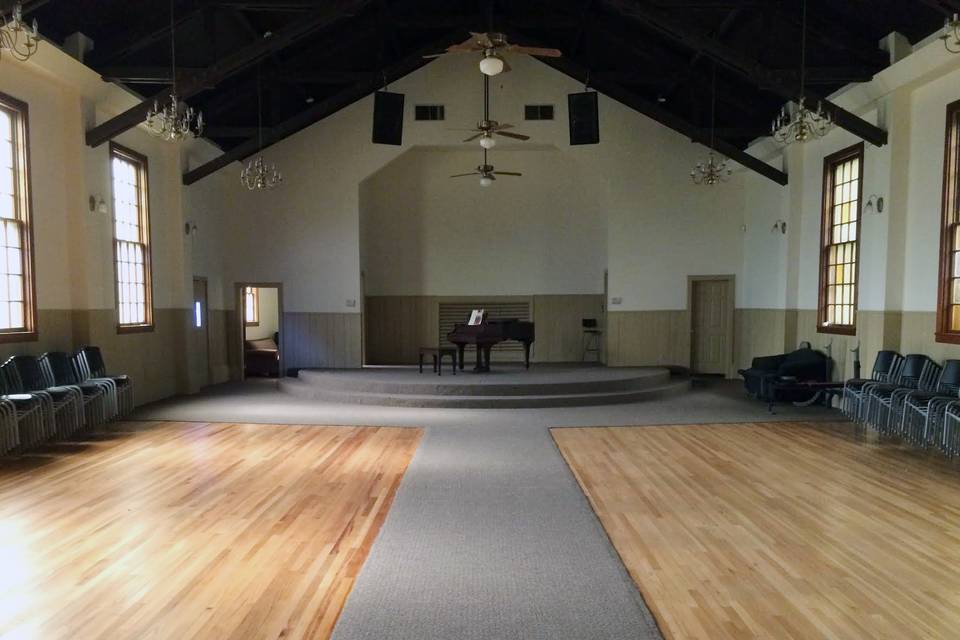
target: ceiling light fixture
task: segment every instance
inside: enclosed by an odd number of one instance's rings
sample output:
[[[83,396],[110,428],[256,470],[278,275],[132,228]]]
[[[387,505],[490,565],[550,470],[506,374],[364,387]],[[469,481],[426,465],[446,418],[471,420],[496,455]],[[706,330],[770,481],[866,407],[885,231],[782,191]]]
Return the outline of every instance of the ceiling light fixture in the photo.
[[[945,48],[951,53],[955,54],[960,53],[960,14],[954,13],[951,18],[947,18],[944,25],[943,34],[939,37],[944,43]]]
[[[727,160],[714,155],[715,139],[715,115],[716,93],[716,68],[714,64],[712,75],[711,100],[711,116],[709,150],[707,161],[698,162],[690,173],[691,178],[695,184],[715,185],[720,182],[727,182],[732,172]]]
[[[479,66],[481,72],[487,76],[494,76],[500,74],[505,69],[504,60],[492,50],[488,50],[480,61]]]
[[[0,16],[0,58],[5,51],[15,59],[21,61],[26,61],[37,51],[39,42],[38,28],[36,18],[29,27],[23,22],[21,2],[16,2],[13,6],[10,18]]]
[[[258,118],[258,156],[249,162],[241,172],[241,183],[249,190],[271,190],[282,184],[283,180],[282,174],[278,171],[275,164],[267,167],[262,155],[262,98],[260,66],[258,65],[257,72]]]
[[[480,139],[480,146],[485,149],[491,149],[496,146],[496,141],[490,132],[484,134]]]
[[[175,41],[176,33],[174,18],[174,5],[172,0],[170,4],[171,57],[171,78],[172,86],[170,96],[170,102],[161,108],[159,102],[155,100],[152,108],[148,112],[145,123],[150,133],[157,137],[167,141],[179,141],[189,137],[196,138],[203,134],[204,124],[202,112],[195,110],[179,100],[177,96],[176,85],[177,78]]]
[[[823,110],[822,102],[818,102],[816,110],[809,109],[805,104],[806,31],[807,17],[807,4],[805,0],[802,4],[802,32],[800,78],[800,90],[796,106],[792,114],[785,104],[772,124],[771,133],[774,139],[781,144],[788,145],[794,142],[804,142],[812,138],[821,138],[831,129],[833,122],[831,115]]]

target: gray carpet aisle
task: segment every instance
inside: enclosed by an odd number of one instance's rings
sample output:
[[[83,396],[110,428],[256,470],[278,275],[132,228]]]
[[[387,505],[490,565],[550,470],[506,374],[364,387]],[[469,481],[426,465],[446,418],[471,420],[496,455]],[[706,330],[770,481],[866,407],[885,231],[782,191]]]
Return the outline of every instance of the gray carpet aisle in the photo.
[[[403,480],[391,510],[350,595],[334,633],[334,640],[457,640],[461,639],[642,640],[661,637],[651,616],[553,442],[547,427],[837,418],[839,413],[816,408],[786,408],[770,417],[760,403],[744,401],[735,385],[723,384],[670,399],[617,406],[529,410],[471,410],[353,407],[289,398],[265,383],[242,386],[226,386],[204,395],[153,405],[140,412],[138,418],[167,420],[424,426],[428,428]]]

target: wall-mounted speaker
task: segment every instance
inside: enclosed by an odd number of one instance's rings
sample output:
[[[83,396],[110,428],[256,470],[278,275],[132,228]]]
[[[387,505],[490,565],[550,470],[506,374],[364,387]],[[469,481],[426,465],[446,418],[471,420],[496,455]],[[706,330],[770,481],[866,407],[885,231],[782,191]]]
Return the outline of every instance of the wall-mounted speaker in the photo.
[[[401,145],[402,141],[404,98],[404,94],[381,91],[374,93],[374,110],[372,142],[378,144]]]
[[[570,145],[599,144],[598,92],[589,91],[587,92],[568,94]]]

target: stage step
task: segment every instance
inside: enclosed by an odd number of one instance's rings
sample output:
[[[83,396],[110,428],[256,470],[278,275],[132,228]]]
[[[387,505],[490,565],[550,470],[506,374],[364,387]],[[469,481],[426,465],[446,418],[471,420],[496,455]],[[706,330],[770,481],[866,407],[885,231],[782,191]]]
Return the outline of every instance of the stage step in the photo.
[[[639,381],[617,380],[558,383],[554,385],[540,382],[520,385],[480,384],[456,384],[451,381],[440,383],[392,383],[384,381],[369,381],[358,387],[357,377],[329,386],[336,375],[301,375],[300,379],[283,379],[280,383],[281,389],[293,395],[333,403],[400,407],[489,409],[565,407],[633,403],[685,392],[689,389],[689,379],[685,377],[671,378],[668,371],[651,369],[651,376],[639,376]]]

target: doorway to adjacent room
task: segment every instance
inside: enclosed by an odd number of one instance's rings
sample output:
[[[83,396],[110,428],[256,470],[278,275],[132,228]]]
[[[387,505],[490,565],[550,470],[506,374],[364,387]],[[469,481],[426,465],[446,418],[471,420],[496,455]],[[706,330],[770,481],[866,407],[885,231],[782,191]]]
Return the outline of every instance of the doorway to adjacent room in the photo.
[[[282,315],[282,283],[251,283],[238,283],[236,287],[237,313],[240,323],[240,370],[242,378],[257,377],[279,378],[283,371],[281,319]]]

